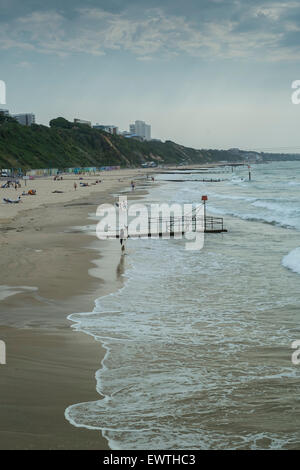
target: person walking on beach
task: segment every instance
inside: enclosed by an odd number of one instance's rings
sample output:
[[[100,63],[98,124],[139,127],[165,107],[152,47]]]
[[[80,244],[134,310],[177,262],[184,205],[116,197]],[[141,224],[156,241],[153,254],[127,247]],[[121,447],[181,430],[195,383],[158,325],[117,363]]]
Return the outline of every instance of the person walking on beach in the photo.
[[[119,237],[120,239],[121,248],[123,246],[124,236],[125,238],[125,233],[123,228],[121,228]]]
[[[119,237],[120,239],[121,251],[123,252],[125,249],[125,245],[123,245],[125,236],[125,233],[123,228],[121,228]]]
[[[126,233],[125,235],[125,230],[127,231],[128,226],[127,228],[126,226],[124,231],[124,228],[121,228],[119,237],[120,239],[121,248],[122,254],[125,250],[125,241],[127,237]]]
[[[77,188],[77,183],[75,181],[74,183],[74,188],[75,192]]]

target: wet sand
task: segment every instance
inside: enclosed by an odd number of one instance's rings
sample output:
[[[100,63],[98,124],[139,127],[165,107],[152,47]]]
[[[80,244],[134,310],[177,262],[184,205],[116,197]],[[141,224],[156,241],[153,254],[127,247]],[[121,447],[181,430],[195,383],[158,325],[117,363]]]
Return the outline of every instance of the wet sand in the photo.
[[[98,432],[73,427],[64,417],[65,408],[74,403],[99,399],[96,389],[95,373],[100,366],[105,352],[93,338],[73,330],[66,316],[72,313],[93,310],[95,299],[121,287],[124,267],[118,240],[103,241],[72,228],[95,223],[88,218],[100,203],[113,201],[111,194],[128,187],[130,178],[142,176],[138,170],[127,171],[126,178],[121,182],[115,178],[105,187],[99,185],[84,198],[34,206],[30,209],[19,211],[7,218],[2,215],[0,235],[1,246],[0,297],[0,339],[5,341],[7,349],[7,365],[0,365],[0,449],[108,449],[107,443]],[[136,191],[133,197],[139,197]]]

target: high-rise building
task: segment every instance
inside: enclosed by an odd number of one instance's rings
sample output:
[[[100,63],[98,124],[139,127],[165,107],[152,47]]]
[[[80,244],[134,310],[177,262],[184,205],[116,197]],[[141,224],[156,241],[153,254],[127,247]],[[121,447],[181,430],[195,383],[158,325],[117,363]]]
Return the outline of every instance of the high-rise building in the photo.
[[[11,117],[15,118],[19,123],[20,124],[26,126],[30,126],[33,124],[35,124],[35,115],[32,113],[25,113],[21,114],[16,114]]]
[[[145,139],[147,140],[151,140],[151,126],[146,124],[145,125]]]
[[[143,121],[138,120],[134,122],[136,123],[135,124],[131,124],[129,125],[129,129],[132,134],[136,134],[137,136],[141,137],[146,140],[151,140],[151,126],[147,124]]]

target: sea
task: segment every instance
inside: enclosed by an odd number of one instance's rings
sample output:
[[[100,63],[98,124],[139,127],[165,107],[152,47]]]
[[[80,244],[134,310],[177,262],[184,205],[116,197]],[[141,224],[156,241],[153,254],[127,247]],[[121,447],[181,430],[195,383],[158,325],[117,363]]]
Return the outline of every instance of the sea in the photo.
[[[208,169],[202,173],[183,171],[155,176],[157,184],[152,185],[144,199],[144,203],[201,203],[202,195],[207,195],[207,215],[223,218],[227,233],[206,233],[202,250],[187,250],[185,239],[150,239],[128,240],[126,248],[126,268],[123,286],[118,292],[96,299],[93,312],[75,313],[69,317],[75,329],[90,334],[105,347],[106,354],[96,373],[99,401],[71,404],[65,411],[66,418],[75,426],[101,431],[112,449],[300,449],[300,366],[292,360],[292,354],[298,352],[291,345],[300,338],[300,162],[286,161],[252,165],[250,182],[247,167]],[[221,179],[217,182],[203,182],[199,179]]]

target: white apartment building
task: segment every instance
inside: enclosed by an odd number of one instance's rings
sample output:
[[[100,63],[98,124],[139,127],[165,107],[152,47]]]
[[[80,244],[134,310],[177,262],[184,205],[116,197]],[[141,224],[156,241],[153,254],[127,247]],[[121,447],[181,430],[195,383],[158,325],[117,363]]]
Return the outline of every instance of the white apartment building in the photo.
[[[129,129],[130,133],[134,134],[145,139],[146,140],[151,140],[151,126],[145,123],[144,121],[137,120],[136,119],[135,124],[131,124],[129,125]]]

